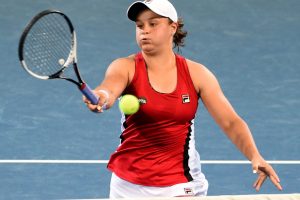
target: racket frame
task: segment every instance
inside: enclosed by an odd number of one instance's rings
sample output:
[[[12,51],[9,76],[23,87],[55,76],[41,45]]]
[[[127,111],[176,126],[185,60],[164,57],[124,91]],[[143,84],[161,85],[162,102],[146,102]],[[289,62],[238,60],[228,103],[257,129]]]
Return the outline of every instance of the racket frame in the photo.
[[[76,33],[73,25],[71,21],[65,14],[60,11],[51,9],[47,9],[39,13],[35,16],[32,19],[27,25],[24,30],[20,38],[19,43],[18,50],[18,54],[21,65],[25,70],[27,72],[34,77],[40,79],[44,80],[53,79],[62,79],[66,80],[75,84],[79,89],[93,104],[97,104],[100,98],[94,94],[91,89],[82,79],[79,70],[77,66],[77,42]],[[26,38],[29,33],[31,29],[35,24],[40,19],[45,16],[54,13],[61,15],[66,21],[68,25],[70,32],[72,36],[71,49],[67,59],[60,70],[53,74],[47,76],[39,75],[31,71],[28,67],[24,59],[23,51]],[[62,76],[65,69],[72,64],[74,71],[78,81],[75,81],[74,79]]]

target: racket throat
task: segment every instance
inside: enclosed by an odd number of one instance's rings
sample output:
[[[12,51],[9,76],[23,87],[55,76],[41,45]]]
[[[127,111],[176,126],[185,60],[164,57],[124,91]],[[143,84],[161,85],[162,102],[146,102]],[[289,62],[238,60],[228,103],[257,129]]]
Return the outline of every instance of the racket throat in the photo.
[[[78,69],[77,64],[75,61],[73,64],[73,68],[79,83],[80,83],[80,85],[84,84],[84,83],[82,79]]]
[[[79,83],[79,88],[81,91],[85,89],[87,86],[87,84],[83,82],[80,84]]]

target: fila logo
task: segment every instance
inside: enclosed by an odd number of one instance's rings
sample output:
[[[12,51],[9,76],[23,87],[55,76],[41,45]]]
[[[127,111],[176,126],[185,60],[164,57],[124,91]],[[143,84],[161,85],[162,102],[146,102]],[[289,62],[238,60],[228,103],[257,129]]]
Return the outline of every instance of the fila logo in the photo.
[[[185,194],[190,195],[194,195],[193,190],[192,188],[184,188],[184,190]]]
[[[190,103],[190,98],[188,94],[183,94],[182,97],[182,103],[186,104],[184,103]]]

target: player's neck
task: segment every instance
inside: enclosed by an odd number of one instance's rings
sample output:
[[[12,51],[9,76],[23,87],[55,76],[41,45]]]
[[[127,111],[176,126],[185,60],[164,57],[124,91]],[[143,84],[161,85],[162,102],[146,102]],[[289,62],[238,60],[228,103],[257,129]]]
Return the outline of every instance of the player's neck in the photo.
[[[162,69],[162,67],[167,68],[171,68],[176,66],[175,53],[171,50],[168,51],[163,51],[159,53],[148,55],[150,54],[144,54],[143,52],[143,56],[147,65],[147,68],[150,70]]]

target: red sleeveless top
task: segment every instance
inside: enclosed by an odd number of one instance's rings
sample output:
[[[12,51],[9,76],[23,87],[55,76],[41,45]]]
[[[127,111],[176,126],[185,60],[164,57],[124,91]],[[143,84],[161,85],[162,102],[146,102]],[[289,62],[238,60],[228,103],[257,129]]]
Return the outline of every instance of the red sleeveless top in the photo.
[[[133,183],[148,186],[168,186],[193,180],[189,163],[190,158],[189,153],[190,149],[195,147],[190,147],[190,141],[195,139],[191,137],[193,120],[198,106],[198,96],[191,79],[186,61],[182,56],[176,55],[177,75],[177,85],[175,90],[170,93],[161,93],[152,88],[148,78],[147,69],[146,65],[141,53],[138,53],[135,58],[136,65],[133,80],[123,93],[126,94],[132,94],[138,97],[140,102],[140,108],[138,112],[132,115],[123,115],[122,124],[121,144],[112,155],[108,164],[108,168],[121,178]]]

